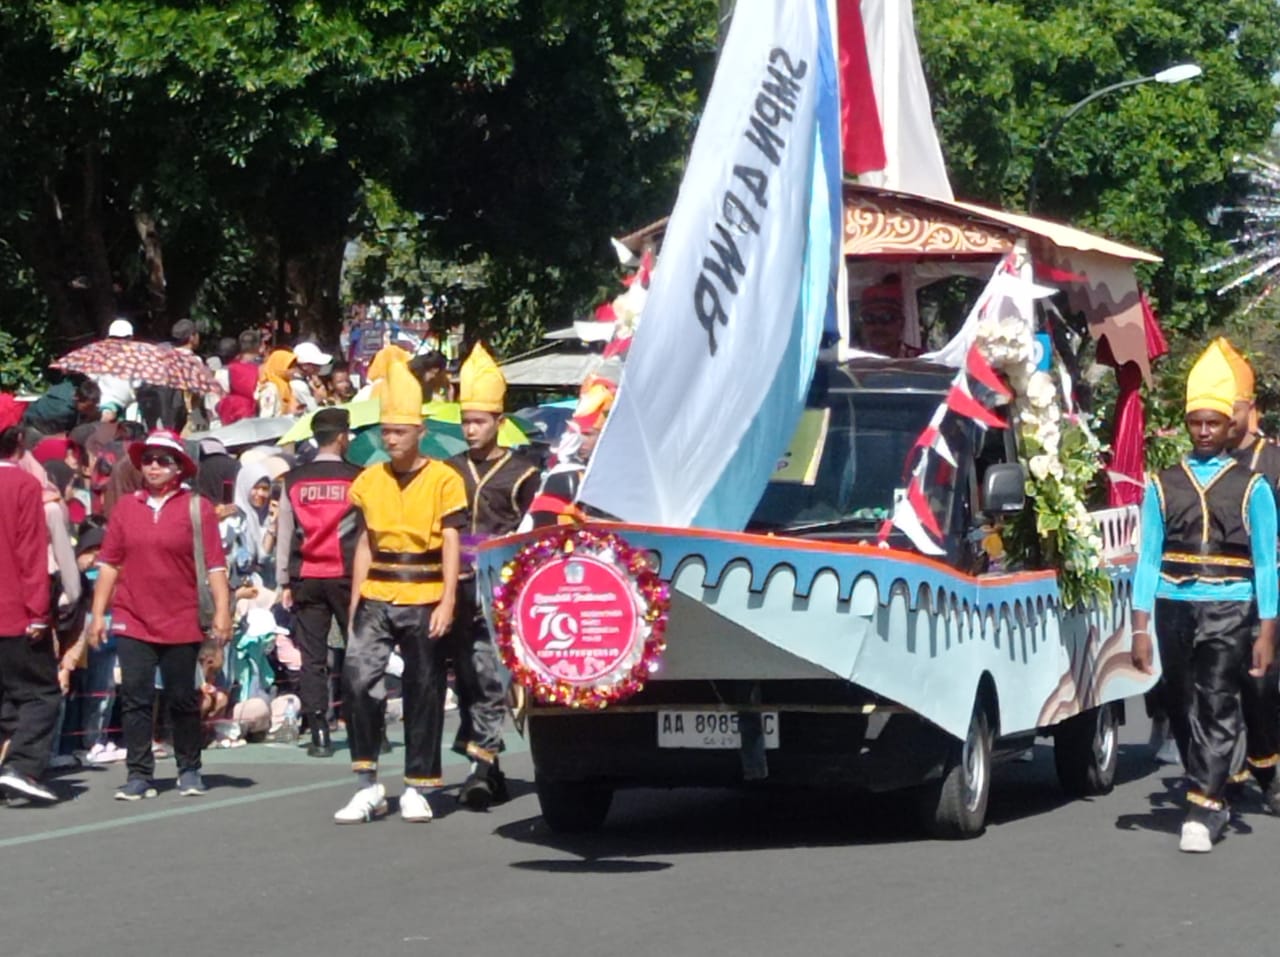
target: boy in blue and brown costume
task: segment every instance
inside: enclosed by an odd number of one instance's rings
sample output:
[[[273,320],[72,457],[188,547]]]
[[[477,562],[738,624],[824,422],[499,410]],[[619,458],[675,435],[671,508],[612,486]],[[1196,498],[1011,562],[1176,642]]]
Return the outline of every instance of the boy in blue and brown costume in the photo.
[[[532,502],[538,486],[538,470],[530,460],[499,445],[498,436],[504,417],[506,382],[496,363],[482,345],[477,344],[460,370],[459,394],[462,428],[469,449],[447,460],[458,473],[465,487],[468,509],[467,526],[463,529],[465,552],[460,578],[457,613],[449,640],[458,685],[461,723],[452,749],[470,759],[471,770],[458,796],[463,803],[477,811],[508,798],[505,779],[499,767],[506,702],[505,677],[476,593],[474,547],[485,539],[514,532]]]
[[[1245,734],[1237,746],[1231,783],[1242,786],[1252,776],[1262,789],[1268,809],[1275,814],[1280,814],[1280,782],[1277,778],[1277,765],[1280,761],[1280,673],[1274,663],[1264,676],[1245,675],[1241,689]],[[1264,477],[1275,495],[1280,495],[1280,448],[1259,433],[1255,400],[1255,374],[1249,362],[1223,337],[1215,341],[1231,366],[1236,387],[1230,450],[1237,462]]]
[[[1236,742],[1242,732],[1241,685],[1246,674],[1261,678],[1273,660],[1276,607],[1276,505],[1268,480],[1238,463],[1230,454],[1236,387],[1231,365],[1217,342],[1200,357],[1188,378],[1185,422],[1194,448],[1180,463],[1151,476],[1143,502],[1140,552],[1133,593],[1133,661],[1141,671],[1152,671],[1152,611],[1163,664],[1161,691],[1188,777],[1188,812],[1181,831],[1180,850],[1208,853],[1228,822],[1225,792]],[[1254,639],[1255,597],[1260,625]]]

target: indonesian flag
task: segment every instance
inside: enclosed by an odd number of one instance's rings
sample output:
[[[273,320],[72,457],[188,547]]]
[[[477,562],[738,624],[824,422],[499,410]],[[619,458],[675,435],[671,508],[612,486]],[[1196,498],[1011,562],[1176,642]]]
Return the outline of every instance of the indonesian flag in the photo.
[[[912,0],[835,0],[837,15],[838,62],[841,97],[842,142],[845,170],[867,184],[950,201],[953,197],[933,119],[929,93],[916,39]]]

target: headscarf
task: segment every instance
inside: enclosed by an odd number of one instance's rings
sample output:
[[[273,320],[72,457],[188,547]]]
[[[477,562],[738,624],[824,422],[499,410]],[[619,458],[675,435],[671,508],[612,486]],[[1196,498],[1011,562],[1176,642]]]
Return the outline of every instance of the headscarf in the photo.
[[[296,360],[291,350],[277,349],[270,353],[260,368],[259,379],[260,384],[269,382],[277,388],[280,399],[281,414],[292,414],[294,403],[293,393],[290,385],[291,367]]]
[[[268,468],[261,462],[242,463],[235,481],[235,503],[243,515],[246,523],[246,537],[255,550],[254,558],[255,564],[268,558],[263,547],[263,531],[269,508],[269,503],[260,510],[255,508],[252,504],[250,493],[254,486],[264,481],[269,483],[271,479]]]
[[[225,484],[231,482],[233,487],[240,469],[240,464],[233,456],[223,453],[206,456],[200,461],[197,473],[196,490],[215,504],[221,504],[225,501],[223,492]]]

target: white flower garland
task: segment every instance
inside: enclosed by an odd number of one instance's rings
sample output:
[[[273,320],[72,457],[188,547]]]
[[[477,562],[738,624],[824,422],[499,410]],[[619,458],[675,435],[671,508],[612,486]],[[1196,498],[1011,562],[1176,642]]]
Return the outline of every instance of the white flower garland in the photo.
[[[1028,472],[1028,495],[1035,502],[1036,530],[1043,552],[1057,566],[1063,599],[1068,606],[1087,603],[1109,596],[1110,581],[1103,569],[1103,539],[1083,500],[1084,490],[1096,470],[1101,447],[1085,420],[1075,413],[1064,413],[1062,398],[1064,394],[1053,374],[1037,369],[1037,346],[1031,321],[1020,314],[983,317],[977,325],[976,343],[987,362],[1007,379],[1014,393],[1013,411],[1020,458]]]

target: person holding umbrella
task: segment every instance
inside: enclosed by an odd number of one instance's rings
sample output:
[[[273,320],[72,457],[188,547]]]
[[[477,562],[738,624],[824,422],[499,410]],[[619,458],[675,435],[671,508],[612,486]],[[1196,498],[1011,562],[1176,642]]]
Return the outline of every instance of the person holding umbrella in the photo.
[[[198,652],[205,635],[201,624],[196,549],[201,551],[213,604],[212,634],[223,645],[231,637],[230,591],[214,505],[185,486],[198,470],[176,434],[162,429],[129,447],[129,459],[142,474],[143,489],[120,499],[112,512],[98,562],[99,574],[94,593],[89,642],[94,649],[104,643],[108,608],[120,666],[123,728],[127,754],[127,780],[114,796],[120,800],[135,801],[156,796],[152,736],[156,669],[163,680],[163,700],[171,712],[179,794],[193,796],[207,792],[201,774],[200,695],[196,681]]]

